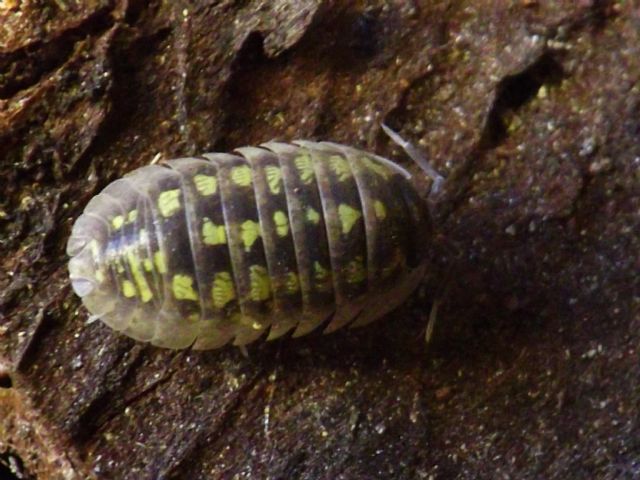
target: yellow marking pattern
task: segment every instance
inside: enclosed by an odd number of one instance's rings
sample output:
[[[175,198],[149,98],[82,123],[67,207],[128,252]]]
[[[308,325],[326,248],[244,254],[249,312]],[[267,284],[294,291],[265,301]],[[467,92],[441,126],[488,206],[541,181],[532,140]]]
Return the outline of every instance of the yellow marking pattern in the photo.
[[[305,184],[309,184],[313,181],[315,176],[311,156],[307,153],[303,153],[294,159],[294,163],[299,172],[300,177],[301,181]]]
[[[276,231],[278,236],[283,237],[287,236],[289,231],[289,221],[287,215],[283,211],[277,210],[273,215],[273,220],[276,227]]]
[[[314,264],[314,278],[318,287],[318,290],[325,291],[331,289],[331,285],[332,279],[330,271],[326,270],[317,260]]]
[[[378,220],[383,220],[386,218],[387,212],[384,203],[379,200],[375,200],[374,202],[374,206],[375,214]]]
[[[198,293],[194,290],[193,285],[193,279],[191,276],[184,274],[177,274],[173,276],[172,283],[172,290],[175,298],[179,300],[185,300],[198,301]]]
[[[250,251],[252,246],[261,234],[260,226],[256,221],[248,220],[241,224],[241,238],[245,248],[246,252]]]
[[[346,267],[346,279],[349,284],[353,284],[363,282],[366,278],[366,272],[363,261],[361,257],[357,257],[357,258],[349,262]]]
[[[306,211],[306,220],[315,225],[319,224],[320,217],[319,213],[313,208],[312,207],[308,207]]]
[[[360,211],[346,204],[340,204],[338,208],[338,214],[342,229],[342,234],[349,234],[354,225],[362,216]]]
[[[217,225],[213,223],[210,219],[205,217],[203,222],[202,231],[203,243],[207,245],[217,245],[226,244],[227,240],[226,237],[226,233],[224,225]]]
[[[282,173],[280,168],[275,166],[270,165],[265,167],[265,173],[268,186],[272,194],[278,194],[281,192],[282,184]]]
[[[117,215],[119,216],[114,217],[111,222],[114,229],[117,230],[121,228],[124,223],[124,217],[121,215]]]
[[[156,269],[159,273],[163,274],[167,272],[167,267],[165,255],[160,251],[154,253],[154,261],[156,268]]]
[[[267,270],[263,266],[257,265],[253,265],[249,267],[250,287],[250,300],[257,302],[269,299],[271,294],[271,284]]]
[[[193,177],[195,187],[199,193],[203,196],[209,196],[214,195],[217,191],[217,177],[213,176],[201,174],[198,174]]]
[[[361,161],[364,163],[367,168],[385,179],[386,180],[391,176],[392,172],[384,165],[368,157],[361,157]]]
[[[255,321],[255,320],[251,323],[251,327],[255,330],[260,330],[266,327],[258,321]]]
[[[235,290],[233,282],[229,273],[227,272],[221,272],[215,274],[213,282],[212,292],[213,304],[216,309],[222,309],[224,306],[235,298]]]
[[[89,242],[89,246],[93,260],[97,262],[100,257],[100,247],[99,242],[95,239],[93,239]]]
[[[351,177],[351,170],[348,161],[344,157],[337,155],[332,155],[329,159],[329,167],[334,173],[337,177],[340,182],[344,181]]]
[[[138,213],[137,209],[132,209],[134,210],[129,211],[127,217],[127,221],[128,223],[132,223],[137,219],[137,215]]]
[[[131,298],[137,295],[136,289],[133,283],[129,280],[124,280],[122,283],[122,291],[123,295],[127,298]]]
[[[287,293],[291,294],[295,294],[300,288],[298,275],[292,272],[288,272],[286,276],[285,285],[285,289]]]
[[[158,208],[162,216],[169,217],[176,213],[181,207],[180,202],[180,189],[171,189],[173,190],[168,190],[161,193],[158,198]]]
[[[132,249],[128,249],[126,255],[134,281],[140,294],[141,300],[145,303],[149,301],[154,296],[142,271],[140,258],[136,255]]]
[[[101,283],[103,282],[105,278],[104,274],[102,270],[96,270],[95,273],[95,277],[98,282]]]
[[[250,186],[252,182],[251,169],[249,166],[244,165],[244,166],[233,167],[231,170],[231,178],[232,182],[239,186],[244,187]]]
[[[147,258],[146,257],[143,261],[143,264],[144,268],[147,272],[151,272],[153,269],[153,264],[151,260]]]

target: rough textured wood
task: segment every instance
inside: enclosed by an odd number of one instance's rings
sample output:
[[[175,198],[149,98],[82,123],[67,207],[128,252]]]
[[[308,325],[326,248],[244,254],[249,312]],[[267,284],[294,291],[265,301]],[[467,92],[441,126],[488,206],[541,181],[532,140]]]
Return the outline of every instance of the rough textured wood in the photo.
[[[633,2],[553,1],[470,2],[296,1],[149,2],[120,0],[84,2],[3,0],[0,9],[0,371],[0,456],[22,459],[23,477],[54,478],[605,478],[640,477],[640,279],[640,8]],[[316,138],[351,144],[405,161],[379,130],[383,120],[420,144],[450,180],[438,215],[441,247],[435,252],[433,273],[407,306],[367,329],[252,346],[246,359],[234,348],[208,352],[172,352],[134,343],[98,323],[90,325],[68,285],[64,247],[72,222],[87,201],[109,181],[159,155],[165,158],[281,139]],[[446,284],[434,342],[427,347],[421,338],[432,298]]]

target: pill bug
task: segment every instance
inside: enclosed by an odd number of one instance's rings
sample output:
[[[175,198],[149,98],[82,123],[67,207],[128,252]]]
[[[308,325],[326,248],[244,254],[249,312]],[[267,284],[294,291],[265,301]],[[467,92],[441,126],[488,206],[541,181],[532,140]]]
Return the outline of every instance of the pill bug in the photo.
[[[427,204],[418,194],[406,170],[387,159],[348,146],[327,142],[295,141],[291,143],[272,142],[236,149],[237,154],[216,153],[172,160],[160,165],[144,166],[115,181],[92,199],[74,224],[67,246],[71,286],[94,318],[135,339],[170,348],[214,349],[231,342],[242,347],[267,333],[270,340],[292,331],[293,337],[304,335],[324,324],[328,333],[347,325],[362,326],[395,309],[416,287],[425,271],[424,251],[431,235]],[[383,127],[434,179],[440,179],[405,141]]]

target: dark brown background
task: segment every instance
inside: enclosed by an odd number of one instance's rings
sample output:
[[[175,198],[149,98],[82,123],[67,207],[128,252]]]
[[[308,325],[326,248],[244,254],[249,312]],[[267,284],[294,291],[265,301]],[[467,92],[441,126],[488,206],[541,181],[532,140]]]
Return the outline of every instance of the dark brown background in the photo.
[[[55,478],[494,479],[640,478],[640,6],[634,1],[272,1],[143,1],[3,0],[0,9],[0,459],[16,463],[21,477]],[[250,346],[248,360],[233,347],[207,352],[172,352],[134,343],[99,323],[85,325],[87,315],[68,286],[64,248],[72,223],[89,199],[111,180],[159,155],[166,158],[280,139],[329,139],[371,150],[407,164],[406,158],[380,131],[383,120],[423,147],[438,168],[449,176],[446,194],[438,209],[438,244],[445,245],[423,287],[402,309],[365,329]],[[447,285],[433,343],[425,346],[423,332],[433,296]]]

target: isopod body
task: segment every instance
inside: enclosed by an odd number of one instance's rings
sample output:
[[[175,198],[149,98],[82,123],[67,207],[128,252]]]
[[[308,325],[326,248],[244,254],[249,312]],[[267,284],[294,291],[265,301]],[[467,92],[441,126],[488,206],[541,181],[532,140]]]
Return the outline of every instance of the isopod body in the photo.
[[[424,252],[430,232],[428,211],[404,169],[384,158],[343,145],[326,142],[297,141],[289,144],[272,142],[238,149],[236,154],[213,153],[142,167],[111,183],[90,201],[75,223],[67,247],[71,284],[91,314],[115,329],[135,339],[170,348],[213,349],[230,342],[242,346],[267,333],[270,340],[293,330],[294,337],[306,334],[325,322],[330,332],[347,325],[363,325],[396,308],[415,288],[425,272]]]

